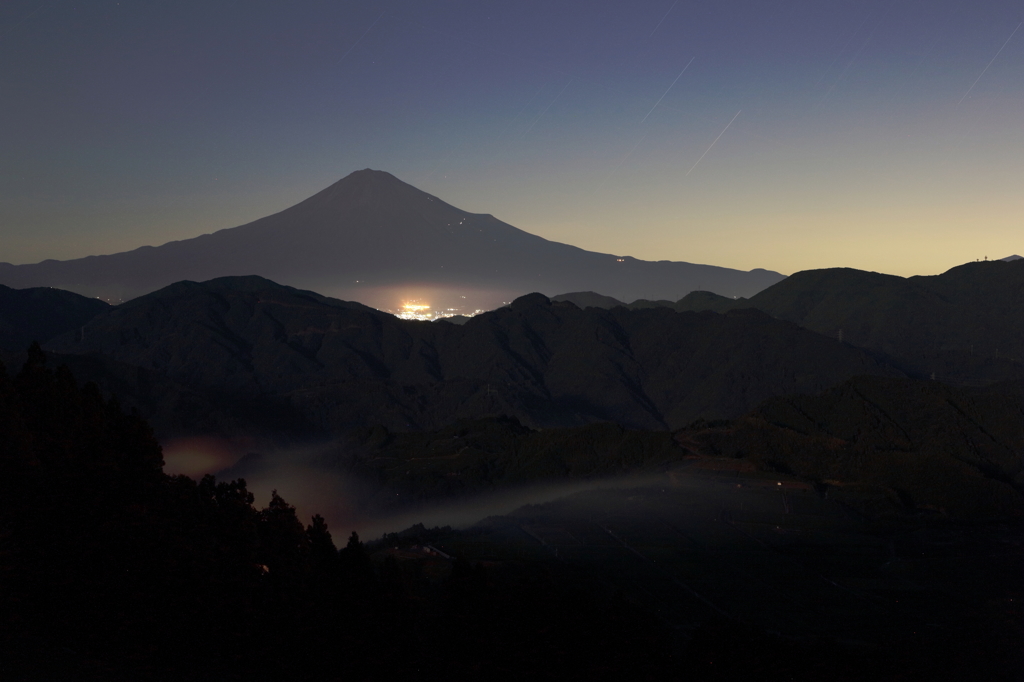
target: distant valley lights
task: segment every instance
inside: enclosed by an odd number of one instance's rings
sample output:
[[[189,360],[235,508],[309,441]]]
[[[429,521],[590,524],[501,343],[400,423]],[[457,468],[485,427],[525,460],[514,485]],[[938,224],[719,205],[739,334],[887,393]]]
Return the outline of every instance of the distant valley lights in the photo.
[[[389,311],[397,317],[406,320],[431,321],[461,315],[467,317],[471,317],[486,311],[479,309],[470,312],[461,310],[457,308],[448,308],[444,310],[433,310],[429,304],[421,303],[417,301],[412,301],[403,303],[399,311]]]

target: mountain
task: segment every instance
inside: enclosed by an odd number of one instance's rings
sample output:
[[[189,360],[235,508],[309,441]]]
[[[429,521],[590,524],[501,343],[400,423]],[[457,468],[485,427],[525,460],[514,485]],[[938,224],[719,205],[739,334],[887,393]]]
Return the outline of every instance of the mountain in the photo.
[[[911,513],[966,518],[1024,517],[1024,471],[1021,458],[1024,442],[1021,420],[1024,410],[1024,382],[1010,381],[982,388],[949,386],[935,381],[864,376],[853,378],[821,394],[773,397],[743,417],[729,422],[696,423],[674,434],[678,443],[695,454],[717,458],[744,458],[765,469],[794,474],[831,488],[835,497],[852,504],[870,516]]]
[[[1024,259],[971,262],[935,276],[900,277],[846,268],[801,271],[751,297],[734,299],[705,291],[692,292],[678,301],[636,301],[626,306],[633,309],[663,306],[680,312],[708,310],[721,313],[746,308],[755,308],[775,317],[884,356],[888,362],[915,376],[954,382],[984,383],[1024,377],[1024,319],[1017,313],[1024,308]],[[598,306],[599,295],[589,292],[585,294],[566,294],[563,299]]]
[[[758,269],[747,272],[711,266],[669,261],[648,262],[624,256],[596,253],[529,234],[486,214],[467,213],[380,171],[366,170],[355,172],[299,204],[246,225],[156,247],[143,247],[129,252],[64,261],[49,260],[29,265],[0,264],[0,282],[16,288],[51,286],[117,302],[134,298],[181,280],[204,281],[223,276],[259,275],[280,282],[384,309],[399,310],[404,301],[417,300],[438,310],[452,308],[465,312],[494,308],[533,290],[549,293],[600,288],[625,298],[674,298],[701,287],[730,295],[749,296],[784,278],[778,273]]]
[[[1024,260],[971,262],[938,275],[904,278],[849,269],[807,270],[751,298],[748,304],[775,317],[836,338],[841,334],[844,342],[881,353],[908,372],[924,378],[932,377],[955,382],[989,382],[1024,377],[1024,319],[1016,313],[1024,308]]]
[[[699,417],[737,416],[771,395],[820,391],[857,374],[900,375],[897,371],[864,352],[754,310],[713,313],[680,313],[664,308],[641,310],[580,308],[533,294],[515,300],[511,306],[474,317],[463,325],[402,320],[357,303],[343,302],[253,277],[215,279],[204,283],[181,282],[109,309],[79,328],[50,341],[46,351],[91,359],[94,373],[75,372],[98,383],[149,386],[157,380],[187,389],[210,405],[247,403],[249,418],[264,429],[261,415],[293,424],[290,414],[323,433],[338,433],[357,426],[380,424],[396,430],[438,428],[460,419],[507,414],[534,428],[612,421],[631,428],[677,429]],[[245,420],[233,417],[214,427],[215,413],[201,418],[207,429],[246,432]],[[155,422],[164,435],[170,422],[189,428],[165,403],[149,407],[165,417]],[[146,382],[133,377],[141,371],[152,376]],[[194,412],[198,397],[185,400]],[[167,402],[185,394],[170,392]]]
[[[640,299],[627,303],[591,291],[562,294],[552,297],[551,301],[568,301],[581,308],[591,307],[605,309],[621,306],[631,309],[670,308],[680,312],[699,312],[707,310],[719,312],[751,306],[738,304],[737,302],[748,303],[748,298],[730,298],[708,291],[701,290],[691,292],[677,301]]]
[[[551,297],[552,302],[558,302],[567,301],[572,303],[582,309],[590,307],[605,309],[610,309],[621,306],[626,306],[627,304],[612,297],[599,294],[591,291],[585,292],[576,292],[558,295]]]
[[[58,289],[48,288],[12,289],[0,284],[0,350],[23,351],[34,341],[45,342],[58,335],[81,326],[97,314],[110,307],[106,302]]]

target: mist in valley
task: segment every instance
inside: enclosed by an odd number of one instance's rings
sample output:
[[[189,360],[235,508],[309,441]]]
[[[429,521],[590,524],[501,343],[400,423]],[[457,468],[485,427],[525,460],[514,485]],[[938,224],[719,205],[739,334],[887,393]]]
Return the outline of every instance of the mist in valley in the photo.
[[[674,627],[689,631],[710,619],[724,618],[792,638],[831,637],[873,649],[925,627],[959,633],[976,617],[963,607],[941,599],[911,600],[905,593],[949,594],[953,589],[968,589],[978,599],[993,599],[1013,558],[997,559],[1013,530],[997,526],[978,530],[971,538],[953,529],[915,525],[884,527],[862,515],[841,488],[811,485],[790,475],[766,472],[706,469],[691,461],[679,462],[658,472],[570,481],[554,480],[446,498],[426,498],[322,465],[328,446],[251,455],[217,475],[224,478],[244,477],[261,507],[275,489],[307,524],[314,513],[322,515],[339,545],[354,531],[366,542],[408,530],[406,544],[420,535],[419,523],[443,551],[474,561],[549,564],[577,571],[622,594]]]
[[[394,487],[321,463],[337,454],[336,444],[262,450],[239,456],[237,446],[226,440],[208,439],[188,439],[189,449],[180,440],[165,451],[166,472],[198,478],[212,473],[220,482],[243,478],[258,507],[266,505],[274,491],[296,509],[297,516],[307,524],[314,514],[324,517],[337,543],[354,531],[364,540],[371,540],[421,524],[428,528],[448,526],[457,529],[466,528],[488,517],[508,514],[527,505],[540,505],[584,492],[654,486],[682,488],[679,475],[641,473],[573,481],[551,480],[454,496],[428,497]],[[698,480],[685,484],[692,489],[701,485]]]

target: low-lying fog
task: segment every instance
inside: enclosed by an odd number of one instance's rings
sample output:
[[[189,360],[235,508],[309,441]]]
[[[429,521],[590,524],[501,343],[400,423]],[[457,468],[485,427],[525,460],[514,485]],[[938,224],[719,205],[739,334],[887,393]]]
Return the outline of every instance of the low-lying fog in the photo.
[[[628,487],[667,482],[666,476],[633,476],[577,482],[543,483],[458,498],[423,502],[403,502],[400,494],[362,481],[356,477],[301,464],[280,463],[252,475],[245,475],[249,490],[256,496],[256,505],[262,507],[268,503],[273,490],[295,507],[300,518],[306,525],[315,513],[325,518],[337,544],[343,544],[352,530],[365,540],[377,539],[386,533],[402,531],[419,522],[429,528],[437,526],[467,527],[487,517],[507,514],[525,505],[545,503],[587,490]],[[383,499],[393,495],[395,499]]]
[[[786,636],[830,638],[872,648],[923,631],[960,633],[968,617],[993,624],[995,610],[978,615],[978,605],[1001,605],[1018,583],[1019,554],[996,531],[961,533],[941,528],[912,528],[882,534],[834,496],[821,495],[806,483],[786,478],[693,471],[683,464],[665,473],[572,482],[550,482],[455,499],[407,502],[394,489],[319,465],[329,446],[245,457],[217,475],[219,479],[245,478],[259,508],[267,505],[273,489],[296,508],[303,525],[316,513],[326,517],[336,545],[343,546],[352,530],[368,541],[416,525],[466,528],[492,516],[513,516],[477,526],[472,543],[497,549],[502,556],[552,556],[626,595],[677,628],[693,628],[710,618],[729,618]],[[201,455],[183,448],[169,450],[168,469],[233,459],[230,448]],[[929,595],[927,599],[906,599],[906,594]]]
[[[245,443],[210,437],[169,440],[164,446],[165,472],[171,475],[183,474],[197,479],[212,473],[220,480],[244,478],[250,491],[255,495],[255,507],[267,506],[274,490],[285,500],[294,506],[301,521],[307,525],[315,513],[326,519],[336,543],[343,543],[353,530],[366,540],[376,539],[385,533],[400,531],[418,523],[428,527],[440,526],[467,527],[489,516],[507,514],[525,505],[549,502],[583,491],[669,483],[664,475],[637,475],[582,481],[547,482],[462,497],[431,501],[402,500],[401,495],[378,484],[312,463],[330,447],[298,449],[243,457]]]

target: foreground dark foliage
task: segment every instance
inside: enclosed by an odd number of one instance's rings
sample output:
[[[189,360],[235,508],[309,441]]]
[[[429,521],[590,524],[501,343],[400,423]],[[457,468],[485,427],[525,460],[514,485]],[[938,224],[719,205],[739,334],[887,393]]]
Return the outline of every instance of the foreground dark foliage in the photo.
[[[0,654],[6,679],[342,679],[378,678],[402,672],[441,670],[458,675],[511,675],[518,671],[600,671],[623,669],[653,673],[669,664],[667,637],[625,602],[601,603],[557,584],[543,571],[506,571],[497,583],[488,571],[459,562],[448,581],[425,592],[391,562],[376,569],[355,533],[339,553],[324,520],[317,516],[304,528],[292,507],[275,494],[266,509],[257,509],[243,479],[228,483],[163,475],[161,450],[142,418],[124,414],[115,400],[105,400],[92,384],[80,388],[66,369],[48,370],[43,353],[34,345],[23,369],[13,378],[0,369],[0,529]],[[635,643],[622,648],[625,635]]]

